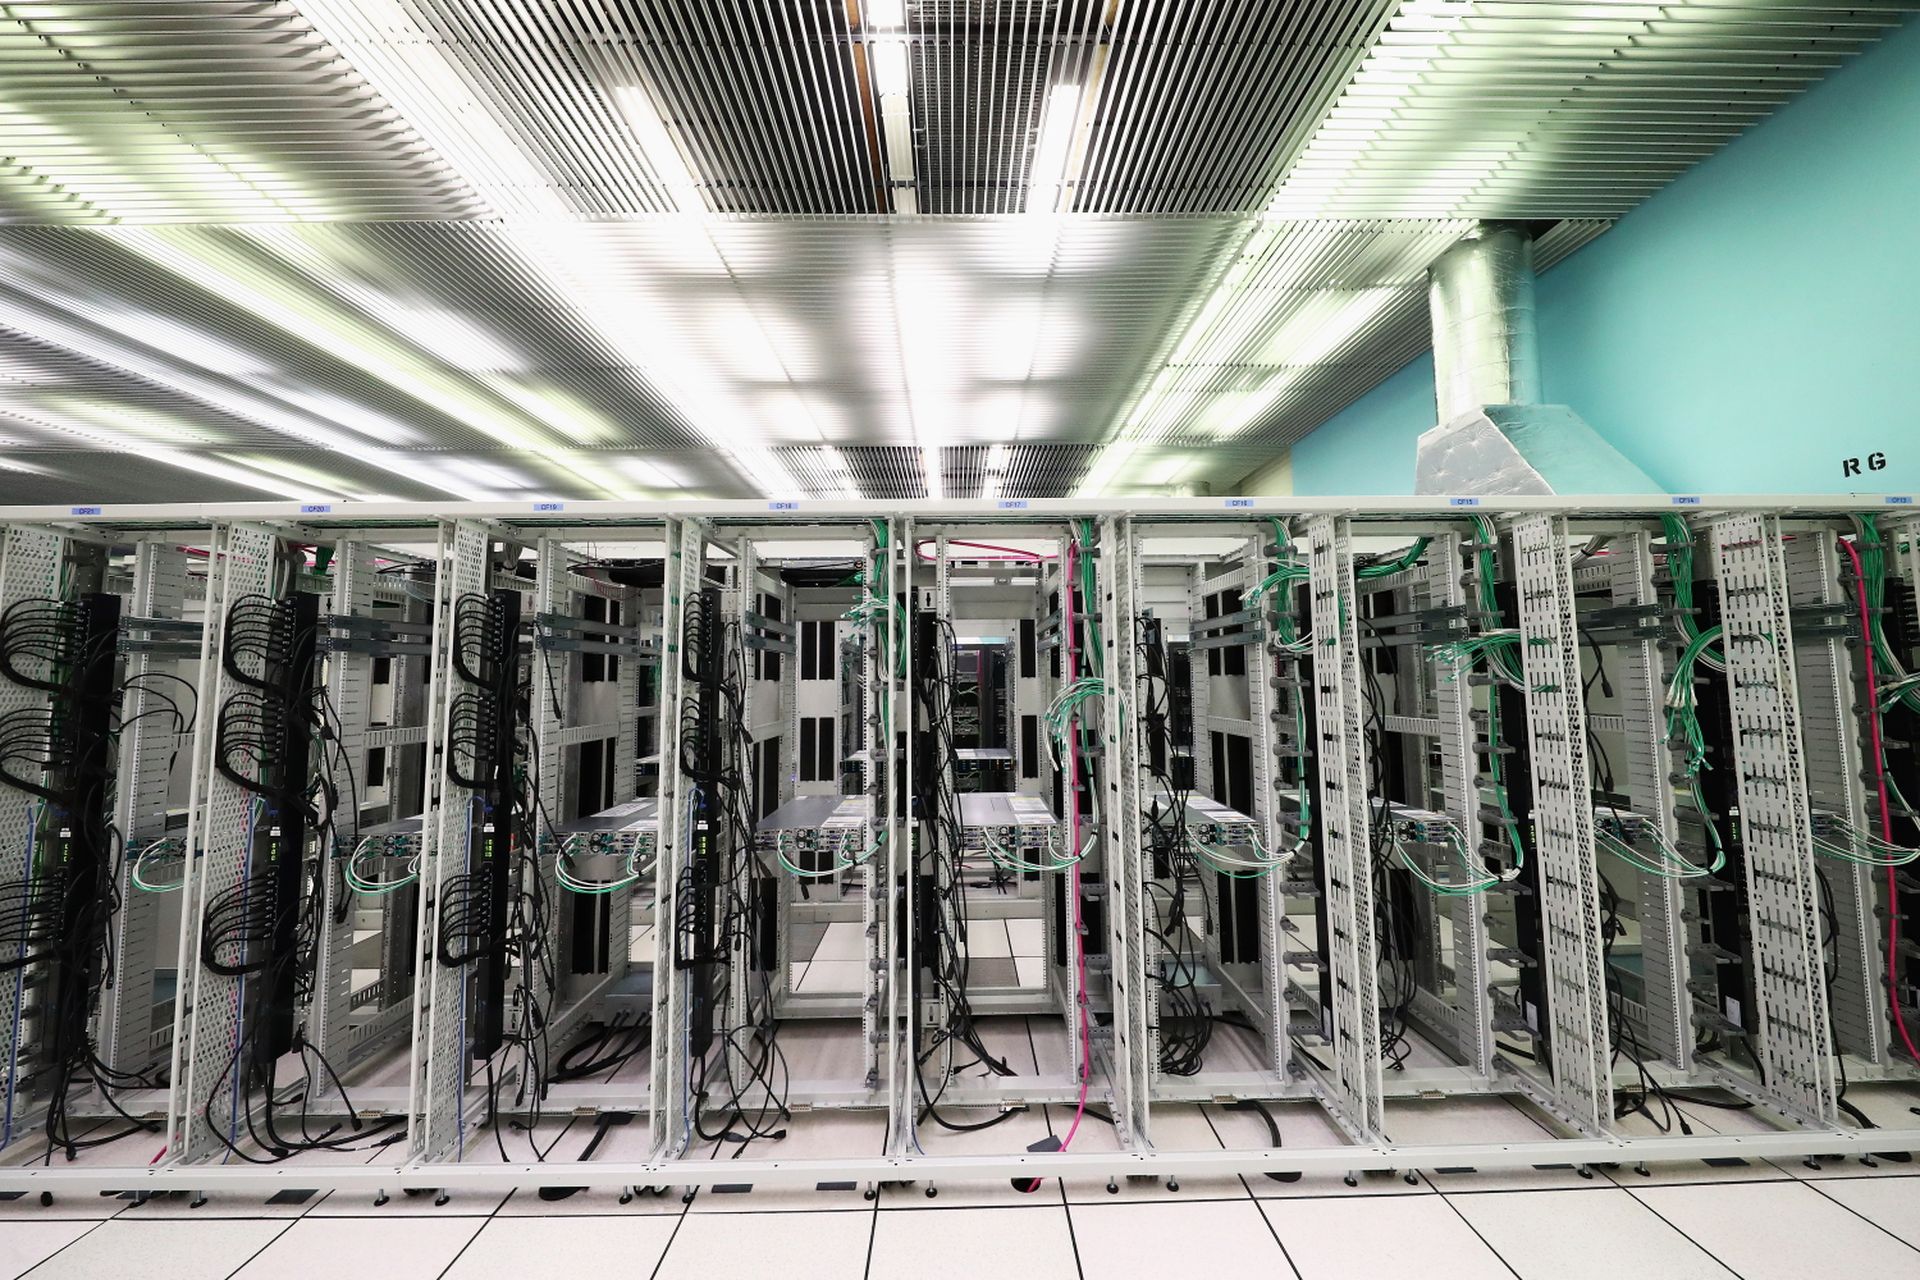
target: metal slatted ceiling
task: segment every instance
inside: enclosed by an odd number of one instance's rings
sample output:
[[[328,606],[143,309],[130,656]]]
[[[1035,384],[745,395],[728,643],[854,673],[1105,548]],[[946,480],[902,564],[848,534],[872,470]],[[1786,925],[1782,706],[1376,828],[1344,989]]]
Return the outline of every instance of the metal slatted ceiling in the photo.
[[[1073,208],[1084,211],[1167,212],[1252,211],[1264,205],[1289,160],[1395,8],[1390,0],[1237,0],[1233,3],[1116,6],[1103,69],[1097,73],[1097,105]]]
[[[462,217],[479,212],[479,204],[465,186],[342,58],[315,33],[294,4],[244,0],[159,0],[153,3],[9,3],[0,11],[0,221],[246,221]]]
[[[1688,4],[1562,2],[1555,0],[1411,0],[1380,39],[1278,189],[1269,208],[1280,216],[1351,218],[1615,218],[1899,23],[1911,0],[1843,5],[1813,0],[1725,0]]]
[[[338,224],[241,228],[0,228],[0,322],[10,316],[95,357],[89,368],[139,368],[154,408],[188,419],[222,405],[226,416],[203,443],[208,449],[316,444],[348,453],[367,444],[535,455],[613,449],[679,454],[738,437],[780,446],[889,444],[914,457],[920,444],[1012,443],[1088,445],[1100,438],[1130,380],[1241,233],[1236,219],[1041,218],[722,220],[704,224],[660,217],[616,223],[516,226],[465,224]],[[558,495],[596,496],[594,477],[514,460]],[[654,388],[686,366],[711,375],[697,402],[665,402]],[[1035,482],[1069,483],[1082,447],[1023,464]],[[67,371],[65,389],[125,406],[129,390]],[[39,393],[0,382],[0,407]],[[806,492],[837,492],[833,484],[792,471]],[[891,493],[898,472],[862,476]],[[719,492],[753,491],[724,473]]]

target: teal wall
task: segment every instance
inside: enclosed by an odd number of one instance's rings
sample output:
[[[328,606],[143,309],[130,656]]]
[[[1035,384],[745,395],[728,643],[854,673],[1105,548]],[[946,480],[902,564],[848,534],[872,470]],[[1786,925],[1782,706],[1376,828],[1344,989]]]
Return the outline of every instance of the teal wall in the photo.
[[[1920,211],[1920,20],[1908,25],[1652,197],[1599,239],[1539,278],[1537,300],[1545,399],[1571,406],[1659,483],[1674,492],[1920,492],[1920,250],[1913,233]],[[1416,437],[1435,423],[1431,354],[1419,358],[1294,446],[1291,460],[1296,494],[1409,494]],[[1886,469],[1846,478],[1842,459],[1884,452]]]

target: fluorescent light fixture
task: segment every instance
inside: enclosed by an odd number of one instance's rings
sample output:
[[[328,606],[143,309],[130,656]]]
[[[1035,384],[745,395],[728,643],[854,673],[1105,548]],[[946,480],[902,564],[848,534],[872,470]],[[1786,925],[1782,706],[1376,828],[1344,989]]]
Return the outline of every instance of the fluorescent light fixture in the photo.
[[[1063,181],[1083,88],[1077,84],[1061,84],[1048,89],[1040,132],[1029,170],[1026,212],[1043,213],[1055,211]]]
[[[673,208],[681,212],[704,212],[706,207],[692,172],[650,95],[641,86],[618,86],[614,91],[615,100],[632,129],[646,160],[665,189]]]
[[[908,93],[911,84],[908,47],[904,40],[897,39],[867,40],[867,45],[875,89],[882,96]]]
[[[869,0],[863,7],[865,24],[868,29],[881,28],[897,28],[903,26],[905,21],[904,0]]]

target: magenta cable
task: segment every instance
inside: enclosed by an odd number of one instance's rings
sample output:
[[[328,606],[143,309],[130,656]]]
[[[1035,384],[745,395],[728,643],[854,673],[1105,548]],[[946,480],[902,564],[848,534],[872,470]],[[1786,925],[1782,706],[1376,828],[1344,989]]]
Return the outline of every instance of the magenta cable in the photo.
[[[1890,845],[1892,841],[1889,799],[1885,779],[1878,693],[1872,639],[1872,620],[1869,613],[1861,558],[1853,540],[1838,539],[1852,563],[1863,632],[1864,667],[1868,698],[1868,718],[1882,839]],[[1920,1063],[1920,1053],[1904,1021],[1897,984],[1893,980],[1897,970],[1899,917],[1898,883],[1895,868],[1889,866],[1886,870],[1889,894],[1889,918],[1887,951],[1889,1000],[1896,1028],[1909,1055]]]
[[[1072,901],[1072,928],[1076,954],[1078,1014],[1083,1044],[1080,1085],[1074,1119],[1059,1149],[1065,1151],[1077,1133],[1085,1113],[1091,1074],[1091,1040],[1087,1012],[1087,972],[1081,908],[1080,844],[1077,765],[1079,735],[1073,720],[1069,719],[1067,795],[1072,863],[1069,873],[1070,892]],[[1065,669],[1069,685],[1077,676],[1077,649],[1073,597],[1078,551],[1077,538],[1070,538],[1065,556],[1062,586],[1063,633],[1066,652]]]

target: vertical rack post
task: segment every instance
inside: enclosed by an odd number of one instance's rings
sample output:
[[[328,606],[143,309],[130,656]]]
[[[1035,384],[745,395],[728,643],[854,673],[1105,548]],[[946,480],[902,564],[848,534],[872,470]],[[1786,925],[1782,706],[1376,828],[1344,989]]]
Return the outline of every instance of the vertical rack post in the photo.
[[[1104,637],[1108,691],[1102,700],[1106,766],[1102,782],[1107,819],[1105,837],[1113,1041],[1109,1072],[1115,1093],[1115,1125],[1124,1142],[1146,1139],[1150,1132],[1149,1098],[1152,1064],[1147,1055],[1146,1002],[1153,997],[1145,963],[1146,871],[1141,844],[1141,768],[1137,697],[1139,682],[1137,638],[1140,588],[1136,538],[1129,517],[1106,517],[1100,520],[1104,586],[1099,606],[1105,618]]]
[[[1600,921],[1601,911],[1595,848],[1592,790],[1586,755],[1587,731],[1566,523],[1563,517],[1543,516],[1520,519],[1514,523],[1515,572],[1535,809],[1533,816],[1551,1034],[1552,1090],[1543,1102],[1584,1134],[1603,1135],[1612,1118],[1611,1055]]]
[[[430,791],[423,827],[418,971],[424,978],[416,983],[408,1155],[416,1159],[458,1159],[462,1153],[467,1112],[467,975],[462,967],[438,963],[441,913],[453,881],[465,872],[469,853],[473,791],[457,782],[449,768],[454,648],[457,644],[455,611],[458,600],[488,590],[489,531],[480,521],[464,520],[441,528],[435,583],[434,649],[430,680],[427,756],[430,770]]]
[[[655,949],[651,1051],[651,1133],[654,1152],[664,1159],[685,1154],[693,1124],[688,1093],[690,1064],[688,1039],[693,997],[689,972],[676,966],[681,879],[690,865],[695,833],[691,794],[683,766],[682,702],[685,682],[685,611],[702,588],[706,525],[698,520],[669,519],[666,524],[660,703],[659,830],[655,863]]]
[[[1758,1008],[1762,1095],[1786,1116],[1808,1126],[1835,1125],[1838,1111],[1819,927],[1819,900],[1798,703],[1792,667],[1793,641],[1778,517],[1747,514],[1714,521],[1711,530],[1721,594],[1724,653],[1734,733],[1735,761],[1753,953],[1751,964]]]
[[[195,777],[183,909],[189,913],[183,928],[176,1000],[186,1001],[177,1016],[168,1156],[181,1163],[201,1162],[226,1148],[210,1125],[221,1125],[231,1141],[241,1124],[235,1087],[245,978],[212,973],[201,961],[206,905],[212,895],[245,877],[252,840],[251,798],[245,789],[219,772],[216,724],[219,708],[237,684],[224,672],[225,622],[230,606],[244,596],[273,593],[277,543],[272,530],[236,523],[217,530],[211,546],[195,745]],[[257,655],[239,659],[258,665]]]
[[[1334,1027],[1333,1096],[1326,1099],[1335,1122],[1356,1142],[1377,1141],[1384,1127],[1377,956],[1374,922],[1370,804],[1368,795],[1356,612],[1358,603],[1348,520],[1322,515],[1308,524],[1310,591],[1315,656],[1313,676],[1319,741],[1313,745],[1320,759],[1320,819],[1328,905],[1328,949],[1332,972]]]

